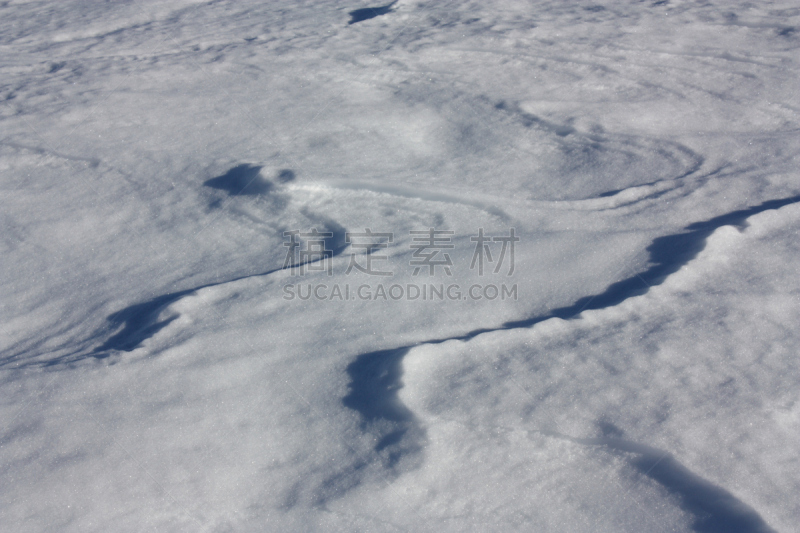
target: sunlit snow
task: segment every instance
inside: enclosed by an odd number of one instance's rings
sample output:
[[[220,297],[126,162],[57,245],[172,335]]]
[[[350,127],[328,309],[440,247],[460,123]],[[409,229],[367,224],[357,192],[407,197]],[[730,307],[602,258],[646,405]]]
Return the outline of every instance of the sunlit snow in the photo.
[[[800,6],[795,2],[631,0],[609,3],[503,0],[495,2],[163,1],[113,2],[0,1],[0,531],[279,531],[800,532]]]

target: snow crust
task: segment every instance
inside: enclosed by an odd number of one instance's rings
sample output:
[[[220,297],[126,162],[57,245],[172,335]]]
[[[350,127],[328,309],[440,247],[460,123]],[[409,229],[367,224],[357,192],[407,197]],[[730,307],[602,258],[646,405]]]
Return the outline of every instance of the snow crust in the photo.
[[[0,529],[11,531],[606,531],[791,532],[800,524],[800,374],[797,370],[800,314],[800,210],[798,61],[800,10],[794,2],[433,2],[364,3],[148,0],[140,2],[0,1],[0,476]],[[286,268],[286,231],[329,231],[331,272]],[[452,275],[413,274],[414,230],[452,231]],[[367,229],[394,234],[381,264],[394,272],[383,278],[347,271],[354,248],[345,235]],[[491,236],[517,235],[513,272],[469,269],[479,227]],[[441,287],[458,296],[410,298],[411,286]],[[353,291],[365,283],[370,297],[335,298],[332,287]],[[514,297],[490,298],[481,287],[514,286]],[[320,294],[303,300],[307,286]]]

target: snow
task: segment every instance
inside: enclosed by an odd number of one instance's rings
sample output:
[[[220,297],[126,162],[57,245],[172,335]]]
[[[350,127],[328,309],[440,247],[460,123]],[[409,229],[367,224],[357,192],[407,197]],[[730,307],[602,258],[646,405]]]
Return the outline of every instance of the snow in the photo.
[[[790,532],[800,523],[800,376],[796,369],[800,312],[797,48],[800,10],[793,2],[466,2],[369,4],[324,2],[12,2],[0,2],[0,296],[2,336],[0,347],[0,524],[8,531],[354,531],[435,530]],[[289,231],[326,232],[331,259],[285,269]],[[448,231],[450,276],[442,265],[414,276],[416,238],[431,228]],[[373,265],[391,276],[346,272],[358,249],[346,236],[367,230],[393,233],[387,247],[372,250]],[[488,241],[493,257],[482,276],[471,267],[479,227],[490,237],[516,237],[513,273],[508,254],[500,268],[501,241]]]

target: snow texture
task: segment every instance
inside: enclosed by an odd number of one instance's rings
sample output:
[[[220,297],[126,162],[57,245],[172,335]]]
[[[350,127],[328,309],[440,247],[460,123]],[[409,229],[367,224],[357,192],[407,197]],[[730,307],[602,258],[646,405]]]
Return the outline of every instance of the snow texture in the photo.
[[[11,0],[0,2],[0,523],[2,531],[464,531],[757,533],[800,531],[800,275],[800,8],[795,1],[624,1],[612,3],[503,0],[495,2],[167,1],[111,2]],[[513,261],[490,239],[485,273],[475,268],[478,229],[498,239],[515,237]],[[434,229],[449,239],[429,271],[419,238]],[[367,230],[392,234],[384,247],[363,251],[356,238]],[[292,255],[295,235],[301,251],[318,241],[326,256]],[[392,276],[371,276],[353,266],[368,261]]]

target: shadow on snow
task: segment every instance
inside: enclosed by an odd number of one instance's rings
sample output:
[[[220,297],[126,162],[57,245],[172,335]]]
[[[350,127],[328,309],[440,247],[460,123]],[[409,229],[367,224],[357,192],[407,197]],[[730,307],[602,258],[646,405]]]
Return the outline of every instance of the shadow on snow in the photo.
[[[363,8],[355,10],[349,12],[351,19],[348,23],[350,25],[390,13],[392,11],[392,7],[398,0],[394,0],[394,1],[384,6]]]
[[[358,412],[362,419],[362,429],[373,434],[376,440],[375,451],[388,459],[391,467],[410,453],[420,453],[424,446],[425,432],[413,414],[400,400],[398,392],[402,387],[402,359],[415,346],[441,343],[451,340],[469,340],[482,333],[528,327],[552,318],[573,319],[585,310],[596,310],[614,306],[629,298],[646,293],[652,285],[658,285],[694,258],[705,247],[706,239],[718,228],[728,225],[747,227],[747,218],[761,212],[800,202],[799,196],[769,201],[687,226],[682,232],[654,239],[648,248],[651,266],[645,270],[611,285],[602,293],[581,298],[571,305],[554,309],[548,314],[508,322],[497,328],[478,329],[458,336],[430,340],[411,345],[361,354],[346,368],[350,380],[348,393],[343,399],[343,405]],[[682,499],[685,509],[696,516],[696,531],[703,533],[720,533],[724,531],[739,531],[743,533],[770,531],[758,514],[724,490],[698,477],[668,455],[655,465],[651,454],[639,452],[641,457],[632,462],[634,466]],[[738,528],[729,528],[735,522]]]
[[[622,438],[622,431],[610,424],[605,423],[605,437],[582,439],[574,438],[556,433],[542,432],[543,434],[583,445],[604,447],[613,454],[621,456],[640,474],[657,482],[678,500],[679,506],[695,518],[691,529],[698,533],[775,533],[754,509],[723,488],[717,486],[694,473],[667,452]]]

